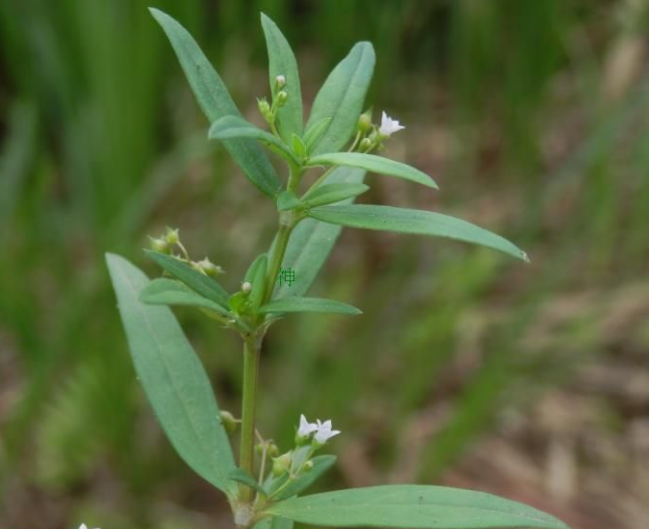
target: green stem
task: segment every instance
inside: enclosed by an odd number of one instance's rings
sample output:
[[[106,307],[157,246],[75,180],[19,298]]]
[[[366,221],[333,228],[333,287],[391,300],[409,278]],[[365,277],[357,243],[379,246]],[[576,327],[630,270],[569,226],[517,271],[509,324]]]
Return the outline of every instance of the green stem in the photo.
[[[240,468],[252,475],[253,471],[255,430],[256,393],[258,377],[259,356],[261,341],[253,335],[244,337],[244,348],[243,352],[244,358],[243,387],[241,428],[240,461]],[[243,503],[251,503],[253,490],[247,486],[240,484],[240,498]]]

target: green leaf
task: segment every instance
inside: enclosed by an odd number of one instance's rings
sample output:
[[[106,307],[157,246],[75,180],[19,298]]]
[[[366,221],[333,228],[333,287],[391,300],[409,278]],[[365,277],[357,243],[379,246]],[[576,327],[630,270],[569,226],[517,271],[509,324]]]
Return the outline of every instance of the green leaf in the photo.
[[[523,504],[480,492],[445,487],[410,485],[389,485],[343,490],[289,499],[271,506],[264,513],[306,524],[337,527],[368,526],[422,529],[432,528],[455,529],[518,528],[568,529],[563,522],[547,514]]]
[[[354,315],[362,314],[362,311],[352,306],[345,303],[333,300],[318,298],[296,297],[285,297],[287,298],[277,299],[272,301],[263,306],[259,310],[260,313],[287,313],[308,312],[331,313]]]
[[[304,142],[307,152],[311,154],[313,147],[321,138],[326,131],[331,122],[333,118],[329,117],[326,117],[314,123],[307,128],[304,135]]]
[[[294,521],[285,518],[273,517],[267,517],[258,521],[253,527],[253,529],[293,529]]]
[[[288,42],[278,27],[269,17],[262,13],[261,21],[266,40],[269,60],[269,80],[272,93],[277,75],[283,75],[287,82],[283,89],[287,92],[288,98],[284,106],[278,109],[279,125],[279,132],[287,145],[294,134],[301,137],[303,128],[303,114],[301,88],[297,63],[293,52]]]
[[[360,168],[369,171],[400,178],[421,184],[432,188],[437,189],[438,187],[431,177],[415,168],[403,163],[380,156],[369,154],[346,152],[322,154],[311,158],[307,161],[307,166],[332,165],[340,165]]]
[[[284,211],[289,210],[302,205],[302,201],[291,191],[286,190],[279,194],[277,198],[277,207],[278,211]]]
[[[228,479],[236,482],[241,483],[266,496],[268,495],[264,488],[260,486],[254,478],[248,473],[244,470],[240,468],[234,468],[228,475]]]
[[[281,285],[277,281],[274,292],[274,298],[280,298],[291,296],[302,296],[307,292],[330,253],[342,229],[340,226],[320,222],[309,218],[301,221],[293,231],[290,237],[281,268],[290,268],[296,271],[296,281],[290,286],[285,283]],[[362,182],[365,172],[359,169],[345,168],[337,168],[324,180],[325,184],[351,183],[357,184]],[[353,199],[345,201],[351,203]]]
[[[210,124],[225,116],[241,116],[221,78],[209,62],[189,32],[170,16],[155,8],[150,8],[150,12],[165,32],[180,62],[182,68],[199,104]],[[268,196],[275,196],[281,188],[281,183],[271,163],[257,142],[249,139],[234,139],[224,141],[224,146],[252,183]]]
[[[369,186],[362,184],[341,184],[331,184],[321,185],[315,188],[310,189],[301,199],[310,207],[315,207],[340,202],[347,199],[353,198],[369,190]]]
[[[352,49],[345,59],[340,62],[329,75],[315,99],[307,126],[307,130],[325,118],[331,118],[321,138],[313,147],[312,152],[318,154],[338,151],[345,145],[355,130],[361,113],[366,93],[370,83],[374,68],[375,60],[375,54],[372,45],[368,42],[359,42]]]
[[[246,138],[259,140],[265,144],[275,152],[287,160],[294,164],[299,164],[293,153],[285,144],[274,135],[255,126],[242,118],[234,116],[226,116],[214,122],[210,128],[208,136],[212,139],[225,140],[235,138]]]
[[[337,457],[332,455],[322,455],[312,458],[314,465],[310,471],[304,473],[287,485],[277,494],[272,496],[274,501],[279,501],[299,494],[308,488],[320,477],[335,464]],[[268,490],[269,494],[283,486],[288,479],[288,473],[272,482],[272,489]]]
[[[233,316],[221,306],[189,289],[186,285],[178,281],[164,278],[158,278],[149,282],[141,291],[139,298],[141,302],[151,305],[175,305],[199,307],[211,310],[229,318]]]
[[[506,253],[523,260],[528,260],[527,255],[523,251],[507,240],[500,236],[461,219],[433,212],[392,207],[388,206],[364,205],[339,205],[334,206],[325,206],[309,210],[309,216],[325,222],[358,228],[445,237],[489,247]]]
[[[249,281],[252,285],[252,290],[250,291],[249,298],[251,308],[254,314],[258,311],[265,293],[267,266],[267,254],[261,254],[253,263],[250,269],[246,275],[246,281]]]
[[[149,250],[146,250],[146,254],[162,268],[170,274],[175,277],[202,296],[213,301],[225,309],[229,306],[228,301],[229,295],[215,280],[192,268],[183,262],[172,256]]]
[[[307,156],[307,150],[305,145],[302,139],[294,133],[291,139],[292,145],[292,150],[296,157],[300,160],[304,160]]]
[[[139,269],[117,255],[107,254],[106,259],[113,285],[117,296],[119,309],[137,374],[160,423],[170,441],[178,453],[198,474],[232,498],[236,490],[228,481],[228,475],[235,465],[231,448],[209,380],[198,358],[192,349],[171,311],[166,307],[147,306],[138,300],[139,293],[150,281]]]

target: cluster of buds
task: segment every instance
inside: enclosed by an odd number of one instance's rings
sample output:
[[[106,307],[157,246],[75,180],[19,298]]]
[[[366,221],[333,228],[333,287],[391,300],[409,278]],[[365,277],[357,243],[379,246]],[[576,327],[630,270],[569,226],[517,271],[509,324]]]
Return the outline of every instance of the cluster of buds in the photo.
[[[288,99],[288,93],[283,89],[286,85],[286,79],[284,75],[278,75],[275,79],[272,90],[272,105],[264,98],[258,98],[258,109],[273,131],[275,133],[275,123],[278,109],[285,105]]]
[[[149,237],[150,243],[150,248],[155,251],[172,256],[186,263],[196,270],[210,277],[215,277],[220,274],[224,273],[223,269],[219,266],[213,263],[206,257],[199,261],[192,261],[180,239],[179,233],[179,229],[174,229],[167,227],[164,234],[158,237]],[[180,255],[175,253],[176,248],[180,251]]]
[[[391,118],[383,110],[380,126],[372,123],[372,110],[369,109],[361,115],[358,121],[357,128],[357,137],[353,147],[357,145],[360,152],[367,153],[375,149],[379,149],[383,148],[383,141],[396,132],[405,129],[405,126],[400,125],[399,121]]]

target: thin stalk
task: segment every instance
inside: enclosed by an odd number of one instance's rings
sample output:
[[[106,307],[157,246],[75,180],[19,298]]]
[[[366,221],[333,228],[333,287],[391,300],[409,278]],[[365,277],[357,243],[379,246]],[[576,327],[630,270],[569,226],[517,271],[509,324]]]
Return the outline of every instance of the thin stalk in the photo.
[[[252,475],[253,471],[255,430],[256,399],[256,393],[258,378],[259,356],[261,343],[255,335],[244,337],[244,348],[243,352],[244,358],[243,388],[241,430],[240,457],[240,468]],[[250,503],[252,498],[252,489],[244,485],[240,484],[240,498],[243,503]]]

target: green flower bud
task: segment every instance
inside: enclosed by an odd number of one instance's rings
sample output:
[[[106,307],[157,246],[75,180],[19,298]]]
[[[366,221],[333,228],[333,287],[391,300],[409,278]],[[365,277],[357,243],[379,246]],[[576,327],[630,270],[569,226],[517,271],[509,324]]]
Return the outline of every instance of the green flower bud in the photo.
[[[277,95],[276,102],[277,100],[277,105],[280,107],[284,105],[287,102],[288,96],[287,92],[282,90]]]
[[[281,90],[286,84],[286,79],[284,75],[278,75],[275,79],[275,89],[277,90]]]
[[[357,125],[357,131],[363,134],[367,133],[371,130],[373,126],[372,121],[372,113],[370,108],[367,111],[360,115]]]
[[[230,412],[226,411],[221,411],[220,414],[221,421],[225,428],[228,434],[232,434],[236,431],[238,427],[238,423],[234,417]]]
[[[272,474],[276,477],[279,477],[286,473],[290,470],[291,464],[291,454],[292,453],[288,452],[280,456],[273,458]]]
[[[313,461],[311,460],[307,460],[302,466],[301,471],[305,473],[310,471],[313,469],[314,465]]]
[[[252,286],[250,282],[244,282],[242,285],[241,290],[246,294],[250,293],[252,289]]]
[[[261,98],[257,100],[258,103],[258,107],[259,111],[263,117],[268,121],[271,117],[271,108],[268,102],[265,98]]]
[[[364,152],[370,149],[372,149],[371,148],[373,144],[372,140],[368,138],[365,138],[360,142],[359,147],[360,152]]]
[[[177,229],[172,229],[168,227],[167,227],[165,232],[164,239],[169,245],[173,245],[178,244],[180,240],[179,237],[179,230]]]
[[[275,443],[271,442],[270,442],[268,446],[268,450],[267,452],[270,457],[277,457],[279,454],[279,449]]]
[[[220,274],[224,273],[223,269],[220,266],[213,264],[207,257],[202,260],[198,262],[193,263],[195,268],[199,271],[210,277],[215,277]]]
[[[168,254],[170,253],[170,247],[167,241],[163,239],[159,238],[155,238],[149,237],[150,241],[149,244],[151,249],[157,252]]]

